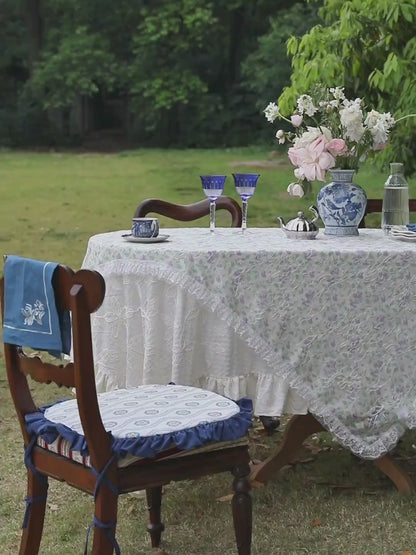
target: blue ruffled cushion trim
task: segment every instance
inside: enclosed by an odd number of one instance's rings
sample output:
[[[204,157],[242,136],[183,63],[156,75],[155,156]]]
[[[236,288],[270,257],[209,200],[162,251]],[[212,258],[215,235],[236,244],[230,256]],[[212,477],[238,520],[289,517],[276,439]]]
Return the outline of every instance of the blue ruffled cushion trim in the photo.
[[[115,438],[110,434],[112,441],[112,451],[121,458],[129,454],[140,457],[152,458],[174,444],[184,450],[195,449],[212,442],[230,441],[238,439],[244,436],[252,424],[252,401],[248,398],[243,398],[235,402],[240,407],[240,412],[226,420],[209,423],[201,423],[194,427],[169,433],[146,437],[122,438]],[[27,414],[25,418],[28,431],[31,434],[40,435],[48,444],[53,443],[59,435],[70,442],[70,448],[75,451],[79,451],[84,457],[89,455],[85,437],[72,429],[60,423],[55,423],[45,418],[44,413],[49,405],[40,408],[38,412]]]

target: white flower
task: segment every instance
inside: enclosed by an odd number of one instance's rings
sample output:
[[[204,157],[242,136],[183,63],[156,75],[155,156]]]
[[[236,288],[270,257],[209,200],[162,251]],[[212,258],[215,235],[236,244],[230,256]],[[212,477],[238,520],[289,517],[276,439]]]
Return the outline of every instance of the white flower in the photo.
[[[352,141],[359,142],[363,137],[365,130],[363,123],[363,113],[361,107],[361,99],[355,99],[355,101],[344,100],[343,102],[344,108],[340,110],[340,121],[342,126],[345,130],[345,136]]]
[[[313,103],[313,99],[309,95],[303,94],[305,95],[301,95],[297,101],[297,104],[298,110],[301,115],[305,113],[305,114],[309,116],[313,116],[317,111],[318,110]]]
[[[339,108],[339,102],[338,100],[334,100],[328,101],[324,100],[319,102],[319,106],[322,108],[323,108],[328,112],[330,112],[334,110]]]
[[[25,307],[21,309],[21,312],[24,316],[24,324],[31,326],[36,322],[37,324],[42,325],[42,320],[45,314],[44,304],[40,300],[36,300],[33,306],[29,303],[26,303]]]
[[[373,138],[373,149],[378,150],[383,147],[387,142],[390,129],[394,125],[395,121],[389,112],[385,113],[380,113],[375,110],[371,110],[367,115],[364,123],[370,131]]]
[[[290,183],[287,188],[287,192],[288,192],[290,196],[303,197],[304,195],[304,191],[302,186],[298,183]]]
[[[266,107],[264,110],[264,113],[267,120],[271,123],[273,123],[275,119],[279,116],[279,108],[277,104],[273,102],[270,102]]]
[[[329,89],[333,96],[336,101],[344,101],[345,99],[344,88],[336,87],[334,87]]]
[[[284,144],[286,140],[285,133],[284,131],[280,129],[280,130],[277,131],[276,135],[276,139],[278,139],[279,144]]]

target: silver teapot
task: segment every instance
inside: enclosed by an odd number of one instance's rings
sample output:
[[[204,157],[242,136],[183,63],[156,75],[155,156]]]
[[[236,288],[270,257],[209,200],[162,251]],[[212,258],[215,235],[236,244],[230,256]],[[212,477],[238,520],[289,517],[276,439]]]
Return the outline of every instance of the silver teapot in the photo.
[[[318,211],[315,206],[310,206],[309,210],[313,211],[314,217],[311,221],[307,219],[302,211],[299,211],[297,217],[291,220],[286,224],[282,217],[278,216],[281,226],[281,228],[287,237],[297,239],[315,239],[319,231],[319,229],[316,223],[319,217]]]

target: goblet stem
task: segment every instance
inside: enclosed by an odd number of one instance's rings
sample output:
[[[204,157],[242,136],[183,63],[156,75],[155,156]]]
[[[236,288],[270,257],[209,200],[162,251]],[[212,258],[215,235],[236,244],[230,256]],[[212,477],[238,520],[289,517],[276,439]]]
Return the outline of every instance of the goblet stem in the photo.
[[[242,224],[241,229],[243,233],[247,228],[247,216],[248,206],[248,202],[247,198],[245,201],[243,198],[242,203]]]
[[[216,205],[215,200],[210,200],[210,231],[212,234],[215,230],[215,219]]]

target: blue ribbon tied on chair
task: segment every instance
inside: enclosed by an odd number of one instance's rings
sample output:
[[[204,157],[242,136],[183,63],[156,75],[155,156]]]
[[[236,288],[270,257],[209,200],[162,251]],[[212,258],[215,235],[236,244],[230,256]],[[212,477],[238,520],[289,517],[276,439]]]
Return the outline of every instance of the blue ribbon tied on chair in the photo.
[[[69,354],[71,347],[71,332],[69,311],[57,308],[52,281],[58,263],[41,261],[10,255],[6,259],[4,271],[5,276],[3,336],[3,342],[29,347],[35,350],[45,350],[57,357],[61,357],[62,353]]]

